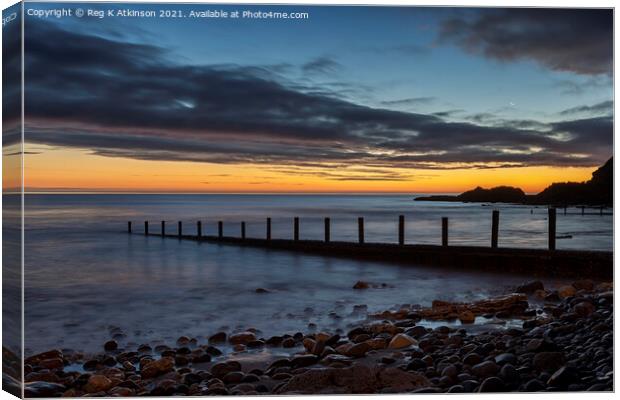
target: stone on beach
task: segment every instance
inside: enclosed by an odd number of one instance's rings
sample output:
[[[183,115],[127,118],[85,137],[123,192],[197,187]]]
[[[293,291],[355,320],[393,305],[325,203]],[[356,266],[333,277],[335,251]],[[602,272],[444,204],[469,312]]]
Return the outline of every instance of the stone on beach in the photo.
[[[400,349],[419,344],[415,339],[404,333],[401,333],[394,336],[389,343],[388,348],[393,349]]]
[[[231,344],[236,345],[247,345],[248,343],[256,340],[256,337],[254,333],[249,331],[245,331],[243,332],[238,333],[231,335],[230,335],[228,339]]]
[[[163,357],[160,359],[149,363],[142,369],[141,374],[143,378],[152,378],[156,376],[161,375],[170,371],[174,369],[174,359],[171,357]]]

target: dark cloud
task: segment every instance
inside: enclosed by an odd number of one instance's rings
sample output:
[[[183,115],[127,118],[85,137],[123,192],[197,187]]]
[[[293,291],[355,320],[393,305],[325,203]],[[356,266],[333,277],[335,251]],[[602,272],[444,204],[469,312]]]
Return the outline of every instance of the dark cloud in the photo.
[[[408,106],[427,105],[432,103],[437,100],[435,97],[429,97],[419,97],[400,99],[398,100],[382,101],[381,104],[387,106]]]
[[[563,115],[573,116],[576,114],[588,114],[597,115],[601,114],[610,115],[613,113],[613,101],[605,101],[592,105],[588,105],[573,107],[562,111],[558,114]]]
[[[571,72],[584,75],[612,74],[613,54],[613,9],[558,9],[510,8],[481,10],[475,18],[457,17],[444,21],[440,36],[441,40],[454,42],[467,51],[501,61],[532,60],[539,63],[552,70]]]
[[[28,26],[26,46],[26,140],[30,143],[86,148],[99,155],[137,159],[226,163],[251,163],[330,170],[353,165],[377,168],[395,167],[436,169],[461,167],[476,168],[515,166],[546,165],[594,166],[606,160],[611,152],[612,118],[593,118],[538,125],[507,121],[490,126],[467,122],[449,122],[441,116],[368,107],[316,90],[281,80],[269,67],[226,65],[181,65],[172,61],[166,49],[60,30],[49,23],[33,20]],[[370,175],[397,180],[404,175],[391,176]]]

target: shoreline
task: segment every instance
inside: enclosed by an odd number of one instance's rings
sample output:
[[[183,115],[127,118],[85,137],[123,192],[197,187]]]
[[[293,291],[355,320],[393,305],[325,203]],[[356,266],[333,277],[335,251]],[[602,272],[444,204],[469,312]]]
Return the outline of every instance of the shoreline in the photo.
[[[338,394],[432,392],[573,391],[586,390],[605,391],[613,389],[613,284],[581,280],[553,291],[545,291],[542,282],[534,281],[515,289],[517,293],[467,304],[434,301],[432,307],[422,308],[416,306],[370,315],[366,321],[344,333],[325,332],[277,336],[262,338],[259,332],[250,328],[242,332],[221,332],[211,336],[206,344],[181,336],[173,346],[144,344],[134,348],[121,349],[116,341],[111,339],[103,345],[101,353],[89,357],[82,353],[52,350],[26,358],[26,397],[170,395]],[[458,319],[472,330],[444,325],[440,322]],[[494,322],[481,325],[469,325],[478,317]],[[419,324],[431,320],[439,324],[433,330]],[[231,345],[236,352],[226,355],[221,349]],[[523,321],[520,328],[515,328],[515,321]]]

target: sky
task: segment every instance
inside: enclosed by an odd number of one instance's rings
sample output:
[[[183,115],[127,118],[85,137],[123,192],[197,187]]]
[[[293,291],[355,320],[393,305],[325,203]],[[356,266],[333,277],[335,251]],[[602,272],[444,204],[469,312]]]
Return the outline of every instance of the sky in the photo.
[[[534,193],[557,181],[587,181],[592,171],[613,155],[613,19],[611,10],[430,8],[410,7],[263,6],[70,4],[64,8],[91,10],[178,10],[185,18],[74,17],[42,18],[27,12],[63,8],[62,4],[25,3],[25,186],[30,191],[222,192],[397,192],[401,193],[458,192],[481,186],[512,185]],[[189,12],[205,10],[307,12],[308,19],[191,18]]]

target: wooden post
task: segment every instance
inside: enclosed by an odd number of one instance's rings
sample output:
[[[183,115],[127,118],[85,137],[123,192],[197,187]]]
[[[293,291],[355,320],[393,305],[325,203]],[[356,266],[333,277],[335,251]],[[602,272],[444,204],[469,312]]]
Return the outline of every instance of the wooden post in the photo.
[[[325,227],[325,242],[330,242],[330,218],[328,217],[326,217],[324,221]]]
[[[241,237],[244,241],[246,237],[246,226],[245,222],[241,222]]]
[[[442,217],[442,246],[448,246],[448,218],[446,217]]]
[[[582,216],[585,215],[585,206],[581,206],[581,214]]]
[[[132,232],[132,222],[130,221],[128,221],[128,233],[131,234]]]
[[[221,239],[223,238],[223,221],[218,221],[218,238]]]
[[[294,217],[294,241],[298,241],[299,239],[299,219],[298,217]]]
[[[568,214],[567,213],[567,207],[565,204],[564,209],[564,215]]]
[[[271,240],[271,218],[267,218],[266,221],[266,238],[267,240]]]
[[[604,206],[601,206],[600,209],[600,214],[602,217],[603,214]]]
[[[182,222],[180,221],[178,221],[178,234],[179,240],[182,236]]]
[[[363,244],[364,242],[364,218],[362,217],[358,217],[358,240],[360,244]]]
[[[493,248],[497,248],[498,246],[498,239],[499,217],[499,210],[494,210],[492,213],[492,228],[491,247]]]
[[[149,234],[149,230],[148,221],[145,221],[144,224],[144,233],[147,237]]]
[[[161,221],[161,236],[164,237],[165,237],[165,221]]]
[[[404,235],[405,219],[404,215],[400,215],[399,217],[398,234],[398,239],[399,245],[404,245]]]
[[[556,250],[556,208],[548,208],[548,244],[549,250]]]
[[[197,221],[197,237],[200,238],[201,238],[202,234],[202,226],[201,221]]]

